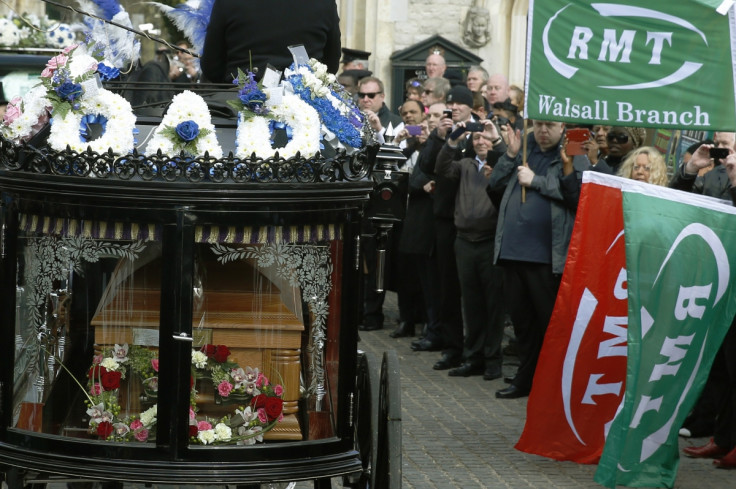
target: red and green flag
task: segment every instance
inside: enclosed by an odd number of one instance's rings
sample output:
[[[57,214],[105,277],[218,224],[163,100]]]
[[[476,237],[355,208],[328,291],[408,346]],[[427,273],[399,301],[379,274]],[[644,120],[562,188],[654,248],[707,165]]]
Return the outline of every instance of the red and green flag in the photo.
[[[624,400],[611,425],[595,477],[596,482],[612,488],[618,485],[633,487],[673,487],[678,465],[678,431],[705,383],[714,357],[736,313],[736,252],[736,207],[715,199],[609,176],[590,175],[594,179],[618,181],[622,192],[626,254],[628,301],[628,359]]]

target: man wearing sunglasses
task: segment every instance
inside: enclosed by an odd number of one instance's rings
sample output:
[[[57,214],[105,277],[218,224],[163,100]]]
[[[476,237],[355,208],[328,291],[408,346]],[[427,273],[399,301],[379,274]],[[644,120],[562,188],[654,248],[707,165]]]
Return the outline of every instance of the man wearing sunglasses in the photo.
[[[403,122],[400,116],[391,112],[385,104],[384,84],[379,78],[371,76],[359,80],[358,85],[358,104],[361,110],[365,112],[367,119],[375,133],[382,133],[390,124],[393,128],[397,128]]]
[[[426,108],[437,103],[445,103],[447,95],[451,87],[450,82],[444,78],[439,77],[435,78],[430,78],[424,81],[421,99]]]
[[[395,130],[393,134],[397,134],[403,127],[403,122],[400,116],[391,112],[386,105],[383,82],[377,77],[369,76],[358,81],[358,106],[366,115],[366,119],[376,134],[378,141],[382,142],[385,131],[390,124]],[[362,332],[383,329],[384,316],[382,310],[385,293],[376,291],[376,238],[368,237],[361,240],[361,245],[365,262],[364,267],[363,320],[359,328]],[[366,225],[364,220],[365,229],[370,233],[370,225]]]

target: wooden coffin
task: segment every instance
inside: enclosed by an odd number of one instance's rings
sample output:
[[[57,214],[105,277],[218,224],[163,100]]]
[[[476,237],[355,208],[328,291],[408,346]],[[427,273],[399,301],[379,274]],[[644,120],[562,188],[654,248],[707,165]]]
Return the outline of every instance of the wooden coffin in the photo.
[[[297,416],[300,380],[300,355],[303,321],[284,304],[284,297],[296,304],[292,290],[287,290],[288,295],[282,295],[282,290],[246,260],[221,265],[213,259],[206,261],[198,260],[195,276],[199,278],[195,286],[193,320],[193,347],[197,348],[208,343],[228,346],[231,352],[229,359],[244,368],[248,366],[258,368],[274,383],[281,383],[284,388],[284,420],[266,435],[267,439],[302,440]],[[110,280],[91,323],[95,332],[95,342],[100,348],[124,343],[158,347],[158,333],[160,312],[161,256],[142,264],[121,259]],[[201,414],[215,418],[233,411],[238,404],[229,407],[219,405],[211,393],[203,392],[197,403]]]

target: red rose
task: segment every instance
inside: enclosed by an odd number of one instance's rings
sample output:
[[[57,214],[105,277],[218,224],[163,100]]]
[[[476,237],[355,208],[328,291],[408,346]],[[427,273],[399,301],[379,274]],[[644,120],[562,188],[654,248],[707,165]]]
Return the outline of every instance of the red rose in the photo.
[[[94,365],[89,369],[88,374],[87,373],[88,378],[97,380],[108,371],[107,370],[106,368],[100,365]]]
[[[100,437],[105,439],[111,435],[113,431],[113,427],[111,423],[107,421],[105,421],[98,424],[97,429],[97,435]]]
[[[211,344],[206,344],[208,345],[204,345],[201,349],[202,352],[206,354],[208,358],[212,358],[215,354],[216,348],[216,346]]]
[[[251,403],[252,407],[256,410],[260,408],[265,407],[267,396],[264,394],[260,394],[252,398]]]
[[[283,402],[280,398],[274,397],[267,397],[265,400],[265,412],[268,417],[269,421],[273,421],[277,419],[281,415],[282,411]]]
[[[228,347],[224,345],[218,345],[214,354],[214,359],[219,363],[224,363],[227,359],[230,354],[230,351]]]
[[[104,390],[108,391],[116,389],[120,387],[121,372],[115,371],[108,371],[103,374],[101,379],[101,383],[104,389]]]
[[[191,424],[193,425],[189,425],[189,436],[192,437],[196,437],[198,433],[198,428],[196,424]]]

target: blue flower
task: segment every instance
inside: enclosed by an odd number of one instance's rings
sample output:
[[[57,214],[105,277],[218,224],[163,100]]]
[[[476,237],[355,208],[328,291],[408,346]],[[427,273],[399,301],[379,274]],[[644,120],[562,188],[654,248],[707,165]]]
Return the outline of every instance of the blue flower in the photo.
[[[114,67],[107,66],[103,63],[99,63],[98,66],[97,71],[102,81],[107,81],[115,79],[120,76],[120,70]]]
[[[62,100],[73,101],[82,95],[83,91],[82,87],[80,84],[69,81],[65,81],[59,86],[54,89],[58,95]]]
[[[188,142],[192,141],[198,137],[199,131],[199,126],[195,122],[191,120],[187,120],[178,124],[175,129],[177,134],[183,141]]]
[[[257,90],[245,91],[240,91],[239,98],[245,107],[257,114],[259,114],[264,110],[264,106],[266,98],[265,94],[261,90],[255,89]]]

